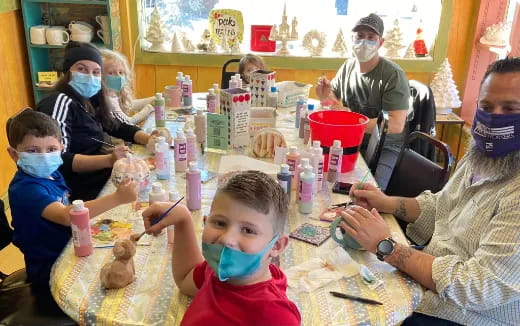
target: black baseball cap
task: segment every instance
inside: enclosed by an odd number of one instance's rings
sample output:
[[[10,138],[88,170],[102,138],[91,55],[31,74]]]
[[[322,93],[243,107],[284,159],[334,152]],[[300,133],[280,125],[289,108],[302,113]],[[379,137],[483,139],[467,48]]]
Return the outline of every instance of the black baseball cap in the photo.
[[[384,25],[382,19],[377,15],[373,13],[372,13],[367,16],[360,19],[357,22],[353,28],[352,31],[356,32],[358,28],[358,27],[365,26],[371,29],[380,36],[383,36],[384,29]]]

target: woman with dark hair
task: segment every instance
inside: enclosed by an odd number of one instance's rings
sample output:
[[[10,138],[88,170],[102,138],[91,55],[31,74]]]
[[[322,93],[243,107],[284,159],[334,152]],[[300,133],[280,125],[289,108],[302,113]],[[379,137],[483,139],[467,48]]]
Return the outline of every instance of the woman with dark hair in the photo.
[[[71,199],[91,200],[96,198],[110,176],[113,163],[118,159],[125,156],[129,149],[125,146],[117,146],[111,155],[101,153],[102,144],[98,140],[103,140],[104,132],[112,136],[131,142],[146,145],[149,140],[150,136],[135,126],[127,124],[114,118],[110,105],[105,96],[105,90],[101,81],[102,73],[102,58],[99,50],[94,46],[88,43],[70,42],[66,48],[63,67],[64,75],[57,83],[54,92],[40,101],[37,105],[37,110],[50,116],[57,121],[61,129],[64,148],[62,156],[64,164],[59,168],[65,179],[67,184],[72,190]]]

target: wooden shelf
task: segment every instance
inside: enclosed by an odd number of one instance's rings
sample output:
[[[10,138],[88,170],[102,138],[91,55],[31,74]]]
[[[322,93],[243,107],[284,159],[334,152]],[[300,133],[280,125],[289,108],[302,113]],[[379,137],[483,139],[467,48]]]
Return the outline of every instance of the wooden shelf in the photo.
[[[45,44],[41,45],[35,44],[29,44],[30,47],[35,48],[55,49],[64,48],[68,45],[67,44],[63,45],[55,45]],[[105,44],[102,42],[92,42],[92,44],[99,48],[108,47],[110,47],[110,44]]]

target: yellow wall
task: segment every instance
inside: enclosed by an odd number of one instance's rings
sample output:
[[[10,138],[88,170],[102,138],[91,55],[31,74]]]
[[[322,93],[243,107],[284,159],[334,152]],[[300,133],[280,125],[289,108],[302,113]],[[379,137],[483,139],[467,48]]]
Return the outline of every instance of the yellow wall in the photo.
[[[8,117],[25,107],[34,105],[33,100],[30,78],[30,72],[27,55],[23,26],[22,14],[20,10],[15,10],[2,13],[0,13],[0,26],[4,27],[9,26],[9,29],[4,29],[0,36],[0,147],[0,162],[2,162],[0,168],[0,197],[4,195],[7,190],[10,181],[15,171],[15,165],[7,155],[6,148],[8,144],[5,129],[5,125]]]

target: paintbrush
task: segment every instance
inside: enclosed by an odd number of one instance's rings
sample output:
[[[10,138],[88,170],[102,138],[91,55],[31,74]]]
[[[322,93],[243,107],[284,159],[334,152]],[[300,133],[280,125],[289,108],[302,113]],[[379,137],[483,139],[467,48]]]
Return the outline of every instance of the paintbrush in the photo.
[[[349,299],[361,302],[371,304],[382,305],[384,304],[380,302],[375,300],[365,298],[349,295],[346,294],[333,291],[329,291],[329,293],[336,297],[345,299]]]
[[[116,146],[112,144],[106,142],[95,138],[93,137],[89,137],[93,140],[102,144],[106,145],[110,147],[115,148]]]
[[[364,176],[361,180],[359,184],[357,185],[356,189],[362,189],[362,187],[367,178],[370,173],[370,170],[367,170],[366,174]]]
[[[152,222],[152,226],[156,224],[162,220],[165,216],[169,214],[169,212],[179,204],[184,198],[184,196],[181,197],[181,198],[170,207],[156,219]],[[136,242],[147,232],[145,231],[141,232],[138,237],[134,238],[135,243]]]

